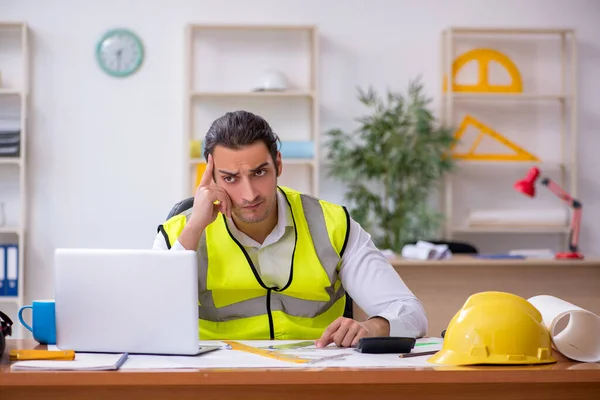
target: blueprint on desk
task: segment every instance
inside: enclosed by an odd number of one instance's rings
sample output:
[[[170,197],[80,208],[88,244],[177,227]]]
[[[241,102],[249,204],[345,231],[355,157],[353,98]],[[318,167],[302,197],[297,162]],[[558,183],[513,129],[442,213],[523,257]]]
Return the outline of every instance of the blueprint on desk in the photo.
[[[121,366],[120,370],[179,369],[193,369],[272,368],[306,369],[337,367],[360,368],[400,368],[433,367],[427,360],[432,354],[417,357],[405,358],[400,358],[398,354],[362,354],[351,348],[341,348],[333,344],[323,348],[318,348],[313,345],[306,345],[306,341],[238,341],[244,345],[249,346],[261,352],[274,352],[275,358],[246,351],[230,349],[226,342],[216,341],[201,341],[200,346],[222,346],[223,349],[195,356],[143,355],[130,354],[125,363]],[[436,351],[440,349],[443,342],[442,338],[424,338],[418,339],[412,353]],[[273,346],[282,347],[281,345],[297,343],[301,342],[306,347],[282,349],[269,349]],[[292,359],[310,360],[308,362],[296,362],[285,360],[286,356]],[[56,346],[48,346],[49,350],[57,350]]]
[[[268,368],[309,369],[335,367],[366,368],[400,368],[433,367],[434,365],[427,362],[430,354],[418,357],[406,358],[400,358],[398,354],[362,354],[351,348],[340,348],[334,345],[323,348],[312,346],[279,350],[270,350],[282,355],[289,355],[303,359],[310,359],[312,362],[295,362],[287,361],[239,350],[230,350],[223,342],[215,341],[202,341],[201,345],[223,345],[223,349],[198,356],[171,356],[131,355],[121,369],[125,370],[146,369],[173,369]],[[424,338],[418,340],[413,352],[427,352],[441,349],[442,338]],[[238,341],[244,344],[264,351],[274,344],[278,345],[301,341]]]

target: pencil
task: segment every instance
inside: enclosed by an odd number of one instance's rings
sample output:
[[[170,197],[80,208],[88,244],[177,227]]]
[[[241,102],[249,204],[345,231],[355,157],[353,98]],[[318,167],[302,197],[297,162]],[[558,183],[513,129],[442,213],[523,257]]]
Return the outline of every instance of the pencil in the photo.
[[[26,349],[20,350],[16,349],[12,349],[9,354],[9,361],[28,360],[75,360],[75,352],[72,350],[57,351],[43,350],[30,350]]]
[[[399,357],[402,358],[406,358],[422,356],[427,355],[432,355],[438,352],[438,350],[434,351],[430,351],[413,353],[400,354]]]

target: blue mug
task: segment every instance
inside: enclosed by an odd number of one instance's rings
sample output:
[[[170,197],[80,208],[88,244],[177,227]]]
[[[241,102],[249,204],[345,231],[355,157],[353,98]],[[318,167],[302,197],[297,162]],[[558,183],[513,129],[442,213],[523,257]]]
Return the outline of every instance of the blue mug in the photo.
[[[23,306],[18,313],[18,317],[23,326],[33,333],[33,338],[40,344],[52,345],[56,344],[55,304],[54,300],[37,300],[32,302],[32,305]],[[32,309],[32,326],[28,325],[23,319],[23,311],[27,309]]]

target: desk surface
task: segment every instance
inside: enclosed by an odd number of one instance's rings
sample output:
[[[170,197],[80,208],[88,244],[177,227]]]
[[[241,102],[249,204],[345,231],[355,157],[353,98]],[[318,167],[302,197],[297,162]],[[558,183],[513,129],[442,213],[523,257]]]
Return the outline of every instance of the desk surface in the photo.
[[[481,258],[468,255],[458,254],[449,259],[443,260],[421,260],[398,258],[390,260],[391,264],[395,267],[414,266],[424,266],[422,265],[443,267],[446,266],[494,266],[505,265],[517,267],[520,266],[542,266],[546,267],[550,266],[561,267],[591,266],[600,267],[600,258],[588,258],[581,260],[570,260],[568,259],[562,260],[534,258],[524,259],[503,259]]]
[[[390,369],[318,368],[305,370],[271,369],[215,370],[115,371],[86,372],[82,371],[64,372],[11,372],[7,353],[0,362],[0,391],[4,398],[37,400],[82,398],[91,399],[140,399],[149,400],[169,398],[190,399],[199,397],[225,399],[264,400],[267,396],[291,399],[364,399],[376,394],[379,400],[413,396],[420,399],[469,398],[504,399],[556,399],[561,398],[600,399],[600,364],[577,363],[567,360],[559,354],[554,354],[559,363],[542,366],[443,367]],[[8,340],[7,352],[13,348],[36,348],[36,343],[30,340]]]

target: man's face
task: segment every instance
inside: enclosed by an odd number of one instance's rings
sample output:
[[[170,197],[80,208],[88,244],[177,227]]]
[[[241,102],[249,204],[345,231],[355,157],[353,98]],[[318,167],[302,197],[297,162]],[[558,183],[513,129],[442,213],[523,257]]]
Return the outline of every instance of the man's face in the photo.
[[[214,173],[216,184],[225,190],[232,202],[232,214],[238,219],[245,223],[256,223],[264,220],[276,205],[277,178],[281,172],[281,164],[280,153],[277,157],[277,166],[274,162],[264,142],[258,142],[239,149],[231,149],[221,146],[216,146],[213,151]]]

